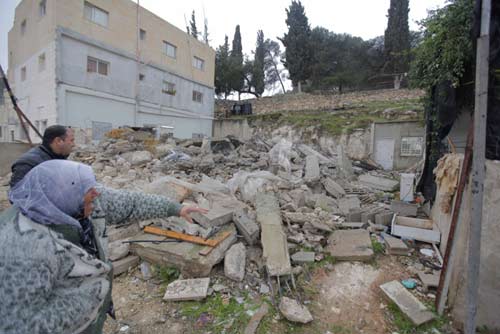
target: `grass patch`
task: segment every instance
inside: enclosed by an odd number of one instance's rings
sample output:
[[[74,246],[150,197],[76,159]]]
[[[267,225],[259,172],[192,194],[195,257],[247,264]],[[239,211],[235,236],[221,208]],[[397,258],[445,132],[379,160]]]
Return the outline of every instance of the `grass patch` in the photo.
[[[350,334],[352,333],[351,329],[344,327],[340,325],[333,325],[330,330],[332,333],[337,334]]]
[[[198,302],[183,302],[181,305],[181,314],[189,318],[201,332],[213,331],[215,333],[239,333],[243,330],[251,317],[245,312],[248,310],[254,310],[258,308],[258,305],[249,304],[247,296],[243,303],[239,304],[234,297],[230,297],[226,298],[219,294],[207,297],[204,301]],[[197,322],[202,316],[211,320],[202,326]]]
[[[178,279],[180,272],[177,268],[173,267],[161,266],[155,266],[155,270],[158,274],[158,278],[165,284],[168,284]]]
[[[436,316],[436,319],[426,324],[416,327],[401,311],[395,303],[391,302],[388,305],[388,309],[390,313],[393,326],[397,329],[398,333],[403,334],[420,334],[429,333],[432,328],[441,329],[448,321],[446,317],[437,315],[434,309],[432,309]]]
[[[371,238],[372,249],[376,255],[380,255],[385,253],[385,247],[382,243],[378,242],[375,238]]]

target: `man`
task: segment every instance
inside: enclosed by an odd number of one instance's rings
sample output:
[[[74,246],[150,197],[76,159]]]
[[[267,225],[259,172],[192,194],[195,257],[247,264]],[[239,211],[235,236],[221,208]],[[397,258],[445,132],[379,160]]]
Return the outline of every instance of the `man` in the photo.
[[[10,187],[13,188],[18,182],[22,180],[27,173],[33,168],[44,161],[55,159],[66,159],[71,153],[74,146],[74,133],[72,129],[59,125],[54,125],[47,128],[44,133],[41,145],[33,148],[16,160],[12,166],[12,175],[10,183]]]

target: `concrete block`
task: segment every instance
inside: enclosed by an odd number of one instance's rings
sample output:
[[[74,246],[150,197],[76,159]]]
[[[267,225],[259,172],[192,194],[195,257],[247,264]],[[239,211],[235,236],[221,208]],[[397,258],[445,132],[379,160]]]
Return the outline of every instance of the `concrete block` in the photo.
[[[384,233],[383,236],[386,247],[387,253],[393,255],[404,255],[408,256],[410,250],[404,242],[398,238],[396,238]]]
[[[309,155],[306,157],[305,174],[304,178],[305,182],[309,184],[318,182],[320,178],[320,173],[318,157],[314,155]]]
[[[348,195],[338,200],[338,205],[340,210],[342,214],[346,215],[350,213],[353,209],[359,209],[360,207],[360,201],[357,195]]]
[[[336,230],[329,236],[327,249],[334,258],[338,260],[357,261],[368,261],[374,256],[369,232],[363,229],[356,229],[352,230]]]
[[[230,247],[225,256],[224,263],[224,270],[225,276],[232,280],[241,282],[244,278],[245,274],[246,254],[246,250],[245,246],[241,243],[237,243]]]
[[[369,174],[364,174],[359,176],[358,181],[362,184],[374,189],[391,192],[397,189],[399,182],[393,179],[377,176]]]
[[[233,215],[234,210],[229,208],[221,207],[213,207],[205,214],[200,213],[196,212],[191,214],[192,219],[205,228],[213,227],[218,226],[224,225],[232,221]]]
[[[396,304],[401,311],[417,326],[421,325],[434,319],[433,313],[428,310],[416,297],[403,287],[403,285],[397,281],[392,281],[379,286],[382,290],[389,299]]]
[[[263,256],[266,260],[266,266],[271,276],[286,275],[291,273],[291,266],[286,235],[283,229],[281,218],[281,214],[277,199],[274,194],[266,193],[258,193],[256,197],[256,201],[257,219],[261,227],[261,239],[263,251]]]
[[[149,184],[144,187],[144,192],[151,194],[161,195],[178,202],[181,202],[189,196],[193,191],[187,187],[180,182],[176,182],[176,180],[171,177],[167,176],[168,177],[162,177]]]
[[[418,206],[417,204],[413,204],[400,201],[392,201],[391,204],[391,210],[401,216],[411,217],[415,217],[417,214]]]
[[[239,233],[243,236],[249,245],[252,245],[256,243],[259,237],[260,228],[258,224],[254,220],[249,217],[245,210],[238,210],[233,213],[233,221],[235,224]]]
[[[177,280],[169,284],[167,287],[163,300],[168,301],[176,301],[197,300],[201,300],[206,298],[210,281],[210,278],[206,278]]]
[[[372,224],[375,220],[375,211],[371,211],[367,212],[366,211],[361,214],[361,222],[365,223],[372,222]]]
[[[178,268],[184,277],[205,277],[209,275],[213,266],[223,260],[227,250],[236,240],[236,228],[231,224],[223,227],[217,234],[211,237],[214,239],[229,230],[230,236],[225,239],[207,255],[199,255],[200,251],[204,250],[205,246],[186,242],[158,243],[147,242],[141,243],[133,243],[130,248],[132,253],[135,253],[143,259],[151,263],[166,266],[172,266]],[[153,241],[164,240],[164,237],[151,234],[140,233],[133,238],[137,240],[149,240]]]
[[[361,222],[361,216],[363,212],[363,211],[359,209],[353,208],[346,214],[346,221],[351,222]]]
[[[346,193],[344,189],[336,182],[330,178],[326,178],[323,182],[323,186],[324,186],[327,193],[332,196],[336,198],[340,198],[344,196],[345,196]]]
[[[297,264],[310,263],[314,262],[315,260],[315,253],[313,252],[299,251],[291,256],[292,262]]]
[[[433,274],[428,274],[419,271],[417,274],[423,285],[426,290],[430,288],[436,288],[439,286],[440,274],[441,273]]]
[[[433,224],[433,228],[432,230],[420,228],[412,227],[401,225],[397,222],[401,218],[407,218],[405,217],[397,217],[393,221],[391,229],[391,234],[393,235],[410,239],[414,239],[420,241],[431,243],[440,243],[441,237],[441,233],[436,225]]]
[[[113,275],[116,276],[128,271],[130,267],[131,268],[136,266],[139,264],[140,258],[137,256],[130,255],[120,260],[113,262],[112,261],[113,271]]]
[[[380,212],[375,214],[375,222],[376,224],[387,225],[387,226],[391,224],[394,213],[385,211],[384,212]]]

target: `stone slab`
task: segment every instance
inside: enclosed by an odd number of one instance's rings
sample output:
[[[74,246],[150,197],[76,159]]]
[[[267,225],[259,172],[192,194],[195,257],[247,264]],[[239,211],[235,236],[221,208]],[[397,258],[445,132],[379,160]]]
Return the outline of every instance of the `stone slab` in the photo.
[[[393,220],[391,228],[391,234],[397,236],[420,241],[431,243],[440,243],[441,235],[440,231],[436,225],[434,225],[432,230],[425,229],[405,226],[397,224],[398,218],[396,215],[396,219]]]
[[[380,286],[380,287],[387,297],[396,304],[401,311],[417,326],[421,325],[434,319],[434,314],[428,310],[425,306],[400,283],[397,281],[391,281]]]
[[[401,216],[413,217],[417,216],[418,206],[417,204],[408,203],[401,201],[392,201],[391,204],[391,210]]]
[[[206,298],[210,281],[210,278],[206,278],[190,279],[181,280],[177,280],[169,284],[167,287],[163,300],[168,301],[182,301],[193,300],[197,301]]]
[[[313,183],[318,182],[320,178],[320,174],[319,163],[318,158],[314,155],[308,155],[306,158],[305,170],[305,174],[304,179],[306,183]]]
[[[233,213],[233,221],[235,224],[239,233],[242,235],[249,245],[252,245],[256,243],[259,237],[260,227],[255,221],[255,220],[250,218],[247,213],[243,210],[238,210]]]
[[[239,282],[243,280],[245,275],[246,253],[246,249],[242,242],[232,245],[226,253],[224,261],[224,272],[226,277],[235,281]]]
[[[191,214],[192,219],[205,228],[213,227],[218,226],[224,225],[232,221],[233,215],[234,210],[229,208],[221,207],[213,207],[205,214],[197,212]]]
[[[128,255],[130,246],[129,243],[124,243],[120,240],[116,241],[115,241],[108,244],[108,253],[109,253],[108,257],[110,261],[116,261],[121,259],[127,256]]]
[[[292,262],[297,264],[310,263],[314,262],[315,260],[315,253],[313,252],[300,251],[296,253],[295,253],[291,256]]]
[[[129,238],[135,235],[139,232],[140,232],[140,228],[139,224],[135,223],[133,223],[128,225],[117,227],[116,225],[114,226],[107,226],[108,242],[110,243],[119,240],[121,240]]]
[[[344,189],[336,182],[330,178],[327,178],[323,181],[323,185],[327,193],[332,196],[336,198],[340,198],[346,195],[346,193]]]
[[[350,213],[353,209],[359,209],[360,207],[360,201],[357,195],[348,195],[338,200],[338,205],[340,210],[342,214],[346,215]]]
[[[230,235],[225,239],[207,255],[200,255],[199,252],[205,249],[206,246],[185,242],[151,243],[153,242],[134,243],[130,246],[131,251],[143,259],[151,263],[166,266],[172,266],[178,268],[184,277],[205,277],[209,275],[213,266],[223,260],[227,250],[236,240],[236,230],[233,224],[229,224],[221,229],[218,233],[211,237],[214,239],[229,230]],[[143,240],[160,241],[166,239],[163,237],[150,234],[146,234],[141,232],[133,238],[137,240]]]
[[[293,322],[304,323],[304,324],[313,321],[313,317],[309,311],[306,307],[300,304],[296,300],[286,297],[282,297],[281,301],[279,305],[279,309],[286,319]]]
[[[167,177],[162,177],[145,186],[143,190],[147,193],[159,195],[164,196],[168,198],[176,201],[181,202],[189,196],[193,191],[185,185],[172,178],[173,177],[165,176]]]
[[[390,192],[396,190],[399,184],[397,180],[387,178],[373,175],[369,174],[360,175],[358,179],[360,183],[369,187],[377,190],[386,191]]]
[[[380,212],[376,214],[375,215],[375,222],[376,224],[387,225],[387,226],[391,224],[394,213],[393,212],[389,212],[385,211],[384,212]]]
[[[439,273],[435,274],[427,274],[424,272],[419,271],[417,274],[423,285],[425,289],[433,288],[437,288],[439,285],[440,275]]]
[[[355,229],[359,229],[364,228],[368,226],[366,223],[358,222],[345,222],[338,224],[338,227],[341,228]]]
[[[112,261],[113,271],[113,276],[117,276],[128,271],[129,269],[138,265],[141,259],[137,256],[131,255],[117,261],[113,262]]]
[[[338,260],[357,261],[368,261],[374,256],[369,232],[363,229],[355,229],[351,230],[336,230],[329,236],[327,249],[334,258]]]
[[[338,145],[337,148],[337,168],[339,171],[339,176],[349,180],[350,179],[354,176],[354,173],[351,160],[348,157],[342,145]]]
[[[286,234],[283,229],[280,210],[276,196],[271,193],[258,193],[256,197],[256,203],[257,219],[261,227],[261,240],[263,251],[263,255],[269,275],[274,276],[287,275],[291,273],[291,266]]]
[[[361,216],[363,212],[362,210],[356,208],[352,208],[346,215],[346,220],[350,222],[361,222]]]
[[[333,160],[325,156],[308,146],[304,144],[300,144],[296,147],[304,156],[312,155],[316,156],[321,164],[334,164]]]
[[[393,255],[409,255],[409,253],[410,249],[408,247],[401,239],[393,237],[385,233],[384,232],[383,236],[386,247],[387,253]]]

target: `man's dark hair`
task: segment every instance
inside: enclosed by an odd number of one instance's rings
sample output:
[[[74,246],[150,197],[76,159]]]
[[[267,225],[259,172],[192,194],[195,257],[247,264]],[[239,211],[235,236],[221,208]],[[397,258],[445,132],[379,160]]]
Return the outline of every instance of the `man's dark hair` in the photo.
[[[48,127],[45,131],[43,135],[42,143],[45,147],[49,145],[53,142],[55,138],[59,137],[63,139],[64,140],[66,136],[68,128],[64,126],[60,125],[53,125]]]

